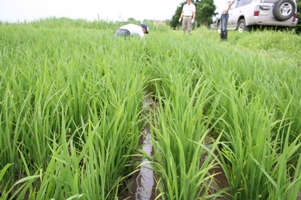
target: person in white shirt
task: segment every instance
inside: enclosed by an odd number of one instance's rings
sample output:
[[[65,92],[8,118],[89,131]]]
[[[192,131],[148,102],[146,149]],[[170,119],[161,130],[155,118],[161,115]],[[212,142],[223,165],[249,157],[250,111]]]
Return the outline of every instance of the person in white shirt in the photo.
[[[223,4],[224,4],[220,11],[221,15],[220,19],[221,31],[221,40],[223,41],[227,40],[227,26],[228,22],[229,14],[228,12],[232,5],[234,0],[223,0]]]
[[[187,4],[184,5],[182,11],[181,16],[180,14],[179,23],[182,20],[182,29],[184,34],[185,34],[187,29],[188,29],[188,33],[191,34],[192,24],[193,23],[194,23],[196,13],[196,9],[194,3],[193,5],[191,0],[187,0]],[[183,18],[183,21],[182,19]]]
[[[148,26],[144,24],[138,25],[132,24],[129,24],[122,26],[114,32],[114,35],[118,36],[122,36],[124,37],[129,36],[133,36],[135,35],[140,37],[143,38],[145,34],[148,34],[148,30],[149,30]]]

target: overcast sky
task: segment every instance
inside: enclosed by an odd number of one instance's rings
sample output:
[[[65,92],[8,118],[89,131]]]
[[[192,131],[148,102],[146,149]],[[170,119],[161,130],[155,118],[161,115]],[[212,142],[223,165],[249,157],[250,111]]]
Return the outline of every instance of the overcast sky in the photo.
[[[126,20],[131,17],[138,20],[149,19],[156,19],[161,20],[166,19],[170,19],[179,5],[184,1],[181,0],[0,0],[0,21],[5,22],[17,22],[30,21],[50,17],[65,17],[75,19],[81,19],[94,20],[99,18],[105,20],[111,21],[120,20]]]
[[[125,22],[129,17],[137,19],[135,20],[154,19],[158,20],[171,19],[177,8],[184,0],[0,0],[0,21],[5,22],[18,22],[31,21],[51,17],[65,17],[73,19],[78,19],[95,20],[100,19],[108,21],[124,20]],[[221,0],[214,0],[215,2],[219,2]]]

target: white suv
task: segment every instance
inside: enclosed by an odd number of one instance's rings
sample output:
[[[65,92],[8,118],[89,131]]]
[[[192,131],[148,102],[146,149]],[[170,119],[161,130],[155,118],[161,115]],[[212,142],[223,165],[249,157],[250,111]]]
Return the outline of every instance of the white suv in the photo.
[[[250,30],[254,27],[259,26],[264,27],[268,26],[273,27],[292,27],[296,26],[298,22],[296,0],[235,0],[232,5],[228,13],[229,13],[228,26],[227,25],[228,30],[237,30],[241,32],[245,30]],[[220,29],[219,20],[217,20],[217,25]]]

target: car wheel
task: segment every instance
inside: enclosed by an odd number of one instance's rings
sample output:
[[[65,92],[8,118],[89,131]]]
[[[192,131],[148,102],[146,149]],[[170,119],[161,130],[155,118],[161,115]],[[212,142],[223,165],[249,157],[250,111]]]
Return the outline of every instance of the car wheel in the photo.
[[[245,20],[244,19],[240,19],[238,23],[237,28],[238,32],[242,33],[245,29],[246,25],[245,27]]]
[[[294,14],[295,10],[295,6],[296,6],[293,0],[280,0],[274,3],[273,12],[275,18],[280,21],[284,21],[290,19]]]

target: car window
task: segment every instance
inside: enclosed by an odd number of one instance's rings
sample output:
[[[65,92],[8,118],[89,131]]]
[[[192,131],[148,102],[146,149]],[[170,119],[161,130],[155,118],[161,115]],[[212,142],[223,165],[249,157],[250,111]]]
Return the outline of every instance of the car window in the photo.
[[[280,0],[263,0],[260,2],[267,3],[273,3],[278,1]]]
[[[243,3],[243,5],[246,5],[250,4],[253,0],[244,0]]]
[[[236,6],[236,8],[243,6],[243,2],[244,4],[243,0],[238,0]]]
[[[231,9],[232,9],[236,8],[237,0],[234,0],[230,8]]]

